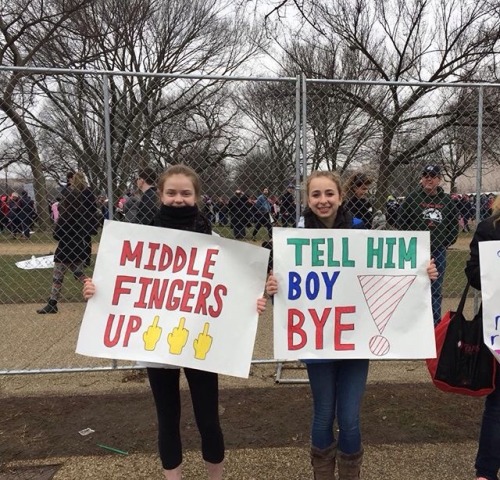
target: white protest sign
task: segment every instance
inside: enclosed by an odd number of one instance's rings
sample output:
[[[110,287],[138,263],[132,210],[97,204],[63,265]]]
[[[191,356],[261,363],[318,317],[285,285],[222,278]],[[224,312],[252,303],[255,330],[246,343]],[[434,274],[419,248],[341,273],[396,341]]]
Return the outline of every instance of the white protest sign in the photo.
[[[430,282],[426,271],[430,258],[430,232],[411,232],[321,229],[296,229],[274,228],[273,232],[274,272],[278,282],[278,293],[274,299],[274,356],[279,359],[361,358],[402,359],[430,358],[436,356],[434,330],[431,305]]]
[[[481,290],[483,313],[483,330],[485,343],[500,363],[500,332],[499,328],[500,320],[500,241],[485,241],[478,243],[479,249],[480,264],[481,284]]]
[[[88,302],[80,330],[76,352],[85,355],[106,358],[141,361],[188,367],[241,377],[248,377],[255,339],[258,317],[256,304],[264,289],[269,251],[260,247],[215,236],[176,230],[111,221],[105,221],[98,252],[93,278],[97,292]]]

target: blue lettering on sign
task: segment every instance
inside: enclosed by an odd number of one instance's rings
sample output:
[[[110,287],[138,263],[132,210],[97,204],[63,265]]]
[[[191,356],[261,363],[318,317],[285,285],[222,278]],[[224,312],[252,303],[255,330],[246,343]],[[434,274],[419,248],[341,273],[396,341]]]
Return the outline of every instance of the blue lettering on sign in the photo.
[[[288,286],[289,284],[288,299],[291,300],[295,300],[299,298],[300,298],[301,294],[300,283],[301,277],[299,273],[297,272],[289,272],[289,279]]]
[[[296,300],[300,298],[303,291],[309,300],[313,300],[317,298],[323,286],[326,290],[325,295],[325,300],[331,300],[333,297],[333,288],[339,276],[340,271],[335,271],[330,274],[327,272],[321,272],[321,274],[313,271],[307,274],[304,280],[304,286],[302,286],[303,279],[299,272],[290,271],[288,281],[288,300]]]

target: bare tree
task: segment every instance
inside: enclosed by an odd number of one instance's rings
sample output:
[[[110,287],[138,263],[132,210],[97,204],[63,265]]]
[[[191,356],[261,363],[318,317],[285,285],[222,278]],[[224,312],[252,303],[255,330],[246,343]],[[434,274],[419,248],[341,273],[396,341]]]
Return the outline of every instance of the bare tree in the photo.
[[[263,188],[268,188],[271,195],[279,195],[283,192],[284,186],[281,178],[277,176],[278,171],[273,157],[269,150],[264,147],[257,147],[243,159],[241,159],[232,165],[232,171],[234,179],[234,186],[241,188],[248,196],[253,195],[257,196],[262,192]]]
[[[67,29],[70,17],[77,12],[85,9],[89,2],[88,0],[76,0],[69,2],[34,0],[11,0],[7,2],[2,2],[0,8],[0,64],[6,66],[10,65],[18,67],[37,66],[47,66],[45,54],[51,50],[57,40]],[[30,83],[23,72],[3,72],[0,76],[0,108],[8,118],[16,130],[25,148],[34,180],[35,198],[41,227],[50,225],[45,178],[37,144],[33,133],[26,122],[25,115],[26,109],[32,106]]]
[[[202,110],[215,112],[214,102],[223,102],[224,82],[145,75],[141,73],[210,74],[224,75],[235,71],[251,57],[256,48],[251,39],[261,34],[251,30],[240,16],[226,14],[229,3],[212,0],[161,0],[118,2],[114,0],[100,0],[89,10],[83,23],[97,33],[90,37],[87,30],[78,38],[67,39],[68,48],[83,58],[86,52],[93,52],[82,67],[126,72],[130,75],[107,75],[110,94],[112,165],[116,190],[121,191],[141,163],[165,165],[175,151],[181,151],[186,141],[200,141],[201,136],[214,138],[218,135],[219,161],[229,156],[227,119],[233,113],[219,111],[212,120]],[[83,165],[93,165],[95,171],[86,172],[102,184],[107,184],[107,175],[102,152],[104,112],[101,78],[67,76],[57,79],[46,79],[38,85],[58,112],[52,118],[33,116],[32,121],[74,149],[74,159],[82,159]],[[181,125],[185,128],[181,136],[166,135],[166,129],[171,128],[178,132]],[[57,124],[65,120],[70,128],[61,132]],[[167,137],[171,140],[168,150],[164,149]],[[215,126],[215,118],[221,123]],[[195,148],[201,153],[200,145]]]
[[[361,85],[343,85],[340,89],[337,84],[310,82],[307,86],[307,115],[306,120],[308,128],[308,163],[312,170],[323,168],[345,172],[352,164],[357,165],[365,163],[374,157],[379,135],[376,126],[368,114],[351,100],[353,95],[363,98],[370,98],[373,87]],[[326,48],[306,39],[294,40],[284,44],[284,53],[281,63],[284,75],[290,75],[298,71],[303,73],[310,80],[353,78],[365,67],[348,47],[331,44]],[[350,92],[350,97],[346,98],[345,91]]]
[[[246,133],[252,150],[256,149],[256,155],[247,155],[247,161],[239,163],[240,179],[243,175],[244,164],[249,172],[255,170],[255,165],[250,165],[263,157],[271,163],[266,166],[264,178],[259,180],[256,184],[266,184],[269,188],[273,187],[279,191],[293,178],[295,170],[296,152],[296,128],[295,107],[296,83],[287,81],[285,82],[265,82],[249,83],[235,99],[242,115],[241,122],[242,126],[241,131]]]
[[[437,87],[439,82],[469,81],[498,51],[498,43],[500,32],[500,20],[491,2],[484,0],[473,2],[466,0],[339,0],[335,2],[324,0],[308,0],[300,3],[301,12],[307,15],[307,25],[314,30],[315,37],[324,47],[340,42],[352,50],[365,63],[366,68],[358,78],[383,81],[388,83],[378,89],[380,94],[370,99],[345,89],[344,94],[378,123],[381,130],[381,141],[378,158],[377,204],[381,204],[388,194],[390,174],[404,162],[410,162],[412,157],[394,157],[394,143],[397,136],[409,126],[409,120],[422,116],[427,117],[434,114],[432,100],[425,101]],[[447,127],[453,125],[457,119],[449,117],[447,122],[438,122],[431,131],[422,131],[420,141],[414,143],[422,148]],[[397,86],[388,82],[406,82],[433,82],[434,86]],[[274,6],[281,8],[294,2],[290,0]]]

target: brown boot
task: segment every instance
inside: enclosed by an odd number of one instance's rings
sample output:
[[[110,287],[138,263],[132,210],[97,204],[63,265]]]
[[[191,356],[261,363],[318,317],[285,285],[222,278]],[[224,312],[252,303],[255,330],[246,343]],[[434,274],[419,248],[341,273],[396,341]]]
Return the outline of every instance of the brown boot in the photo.
[[[335,476],[335,465],[337,449],[337,444],[336,442],[323,450],[313,446],[311,448],[311,464],[313,468],[314,480],[334,480]]]
[[[360,479],[360,473],[363,457],[364,451],[362,447],[358,453],[348,455],[343,453],[339,451],[337,456],[338,462],[339,480],[356,480]]]

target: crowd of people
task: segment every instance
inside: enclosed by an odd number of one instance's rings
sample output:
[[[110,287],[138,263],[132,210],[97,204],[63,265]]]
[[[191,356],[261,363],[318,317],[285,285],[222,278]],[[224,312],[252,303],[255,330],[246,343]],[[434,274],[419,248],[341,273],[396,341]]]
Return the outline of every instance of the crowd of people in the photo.
[[[34,225],[37,219],[36,210],[33,201],[25,190],[21,190],[21,192],[12,192],[10,196],[4,194],[0,196],[0,232],[5,230],[15,239],[25,240],[29,239]]]
[[[374,180],[365,172],[355,172],[343,183],[337,173],[315,171],[308,176],[301,216],[297,215],[298,188],[290,183],[280,196],[270,195],[268,188],[263,188],[258,196],[247,196],[242,188],[237,188],[232,197],[213,200],[201,194],[202,188],[198,175],[186,165],[175,165],[159,175],[149,167],[138,171],[135,191],[120,198],[115,209],[120,221],[212,234],[212,224],[229,226],[235,239],[260,239],[260,229],[265,228],[265,247],[272,249],[272,225],[303,228],[430,231],[430,256],[427,273],[431,281],[431,301],[434,324],[438,324],[441,318],[442,293],[447,251],[456,240],[460,231],[472,231],[477,199],[470,195],[448,195],[442,189],[442,171],[438,165],[427,165],[422,171],[413,191],[404,198],[389,196],[384,210],[374,210],[368,195]],[[310,457],[315,480],[334,480],[336,469],[340,480],[359,480],[364,453],[360,425],[361,408],[369,369],[369,359],[304,360],[308,374],[313,404]],[[57,304],[65,274],[68,270],[83,286],[83,298],[90,299],[98,288],[84,272],[91,259],[91,237],[97,233],[103,219],[109,217],[107,198],[93,195],[82,172],[69,172],[67,185],[50,208],[55,225],[54,238],[58,241],[51,291],[47,305],[36,311],[41,314],[58,313]],[[159,364],[146,366],[158,418],[158,447],[166,480],[182,479],[182,451],[180,435],[179,368]],[[222,480],[225,447],[218,411],[218,378],[214,373],[184,368],[202,442],[202,453],[210,480]],[[500,389],[490,394],[486,400],[475,466],[477,480],[497,480],[500,466]],[[464,273],[475,288],[481,289],[479,254],[479,242],[500,239],[500,197],[486,195],[480,199],[481,216],[470,245],[470,254]],[[18,238],[28,238],[35,217],[33,204],[25,194],[12,195],[1,199],[1,226]],[[278,291],[278,282],[272,271],[271,261],[265,289],[271,299]],[[265,311],[266,299],[258,298],[257,313]],[[497,369],[496,386],[500,381],[500,369]],[[333,428],[336,420],[339,432]]]

